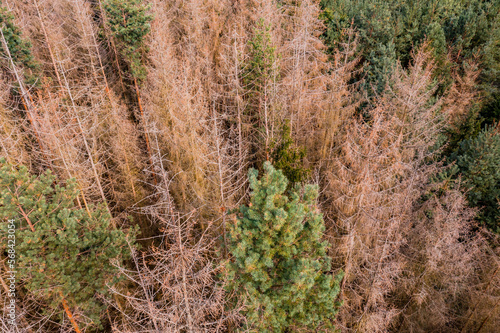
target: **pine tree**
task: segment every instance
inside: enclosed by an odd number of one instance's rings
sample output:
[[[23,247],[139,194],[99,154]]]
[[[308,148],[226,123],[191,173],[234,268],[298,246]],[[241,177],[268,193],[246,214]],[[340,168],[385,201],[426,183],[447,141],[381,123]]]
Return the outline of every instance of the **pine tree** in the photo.
[[[249,171],[250,187],[253,191],[251,195],[251,203],[247,206],[241,206],[236,223],[230,227],[230,248],[233,258],[228,266],[229,276],[229,288],[239,294],[244,303],[249,329],[256,332],[282,332],[307,328],[318,331],[324,328],[332,328],[332,321],[340,305],[337,299],[340,275],[336,277],[326,273],[330,270],[330,259],[326,253],[326,243],[321,241],[324,225],[322,216],[317,210],[315,203],[318,195],[317,188],[309,185],[302,188],[296,186],[287,196],[285,193],[288,183],[282,172],[276,169],[268,162],[264,162],[264,176],[258,181],[258,173],[254,168]]]
[[[91,212],[81,209],[76,209],[74,202],[78,194],[75,180],[69,180],[66,186],[54,185],[55,178],[49,171],[38,177],[30,175],[26,167],[17,168],[9,164],[2,158],[0,162],[0,219],[14,219],[17,226],[16,237],[16,248],[20,278],[25,281],[24,287],[29,291],[46,299],[53,309],[58,309],[62,303],[65,309],[78,308],[86,314],[94,323],[98,323],[102,306],[95,298],[96,294],[107,295],[107,285],[117,283],[117,269],[112,262],[129,256],[125,246],[128,237],[120,230],[110,230],[110,217],[107,209],[102,205]],[[78,331],[76,322],[72,325]],[[72,315],[66,311],[71,320]]]

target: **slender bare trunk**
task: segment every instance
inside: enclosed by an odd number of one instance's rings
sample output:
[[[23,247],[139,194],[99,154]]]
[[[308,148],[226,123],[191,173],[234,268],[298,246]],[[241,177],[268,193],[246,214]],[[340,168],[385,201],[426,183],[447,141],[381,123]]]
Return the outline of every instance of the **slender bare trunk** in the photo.
[[[80,132],[85,148],[86,152],[88,156],[97,185],[102,199],[105,204],[108,211],[110,215],[111,215],[101,182],[97,170],[90,147],[87,140],[76,106],[74,99],[72,95],[70,87],[65,75],[64,70],[62,73],[66,88],[73,108],[74,116],[77,121]],[[114,226],[114,221],[112,218],[112,222]]]
[[[49,40],[46,30],[45,25],[40,12],[37,0],[34,0],[34,2],[41,25],[45,40],[54,69],[59,85],[59,86],[61,90],[63,86],[58,72],[56,62],[54,56]]]

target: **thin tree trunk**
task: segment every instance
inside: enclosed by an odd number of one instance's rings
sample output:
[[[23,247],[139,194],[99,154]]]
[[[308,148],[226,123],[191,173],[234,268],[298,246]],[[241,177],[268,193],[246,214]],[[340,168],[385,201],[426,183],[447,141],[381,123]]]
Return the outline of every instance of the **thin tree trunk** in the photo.
[[[181,220],[179,216],[177,217],[178,231],[178,238],[179,246],[181,257],[182,272],[182,276],[183,284],[182,283],[184,301],[185,305],[185,309],[187,314],[188,333],[193,333],[195,332],[193,328],[193,322],[190,305],[189,301],[189,297],[187,289],[186,263],[184,253],[184,247],[182,242],[181,229]]]
[[[479,333],[482,329],[486,322],[490,319],[492,314],[493,314],[497,307],[500,303],[500,297],[495,304],[495,305],[491,311],[490,311],[488,315],[483,321],[478,329],[475,333]]]
[[[3,32],[3,25],[0,31],[2,38],[2,42],[5,49],[13,70],[21,91],[22,103],[25,109],[26,113],[34,131],[38,144],[43,153],[43,147],[40,139],[38,123],[36,121],[37,117],[36,116],[36,112],[33,107],[30,99],[19,74],[16,68]]]
[[[142,105],[142,102],[140,97],[140,93],[137,81],[137,80],[134,76],[134,84],[137,97],[138,105],[141,117],[141,121],[144,129],[144,133],[146,144],[146,146],[152,170],[153,178],[155,185],[157,184],[156,174],[155,174],[154,170],[153,159],[149,140],[149,136],[147,132],[146,125],[146,121]]]
[[[64,87],[63,86],[58,72],[57,67],[52,49],[49,42],[48,36],[46,30],[39,8],[37,0],[33,0],[36,7],[38,16],[41,24],[43,34],[44,34],[45,39],[49,53],[54,69],[59,85],[60,88]]]
[[[112,97],[111,94],[106,74],[105,73],[104,68],[101,57],[99,52],[98,45],[95,35],[91,28],[91,33],[95,46],[100,68],[105,84],[106,93],[110,102],[112,108],[114,119],[118,120],[117,112],[116,110],[116,106]],[[131,188],[133,193],[134,201],[136,198],[136,192],[133,180],[134,179],[130,179],[131,171],[128,159],[127,154],[123,154],[127,171],[131,185]],[[125,146],[121,136],[117,136],[120,142],[120,146],[123,147]],[[90,57],[90,51],[89,54]]]
[[[218,127],[215,108],[215,104],[213,107],[213,119],[215,135],[216,146],[217,152],[217,160],[219,180],[219,188],[221,204],[222,216],[224,249],[224,257],[227,257],[227,253],[226,216],[226,212],[225,203],[226,199],[224,194],[223,173],[222,165],[223,163],[221,153],[220,141],[220,136],[218,131]]]
[[[77,121],[88,157],[90,162],[99,191],[102,199],[105,204],[109,214],[111,215],[109,208],[99,176],[97,170],[95,163],[93,159],[93,156],[87,141],[80,118],[77,112],[76,106],[67,80],[63,70],[62,72],[68,94],[70,98],[75,117]],[[115,226],[113,219],[111,219],[114,226]]]
[[[265,86],[264,101],[264,111],[265,131],[266,131],[265,136],[266,134],[265,141],[265,151],[266,161],[269,161],[269,138],[270,134],[269,133],[268,104],[267,99],[268,99],[267,84],[266,82]]]
[[[238,140],[239,168],[237,169],[241,170],[243,161],[243,148],[242,125],[242,117],[241,113],[242,113],[240,102],[241,102],[241,97],[239,94],[239,75],[238,60],[236,42],[235,40],[234,44],[235,66],[235,81],[238,83],[236,87],[236,95],[237,111],[238,125],[237,123],[238,131]]]

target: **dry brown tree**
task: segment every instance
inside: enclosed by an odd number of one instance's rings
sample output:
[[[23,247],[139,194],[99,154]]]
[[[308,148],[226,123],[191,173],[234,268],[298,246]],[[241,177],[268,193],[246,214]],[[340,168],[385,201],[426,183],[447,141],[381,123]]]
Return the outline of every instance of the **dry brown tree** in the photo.
[[[150,218],[153,226],[160,230],[160,234],[152,239],[151,244],[145,251],[132,249],[132,268],[122,267],[122,273],[127,279],[127,283],[133,284],[133,288],[128,287],[125,292],[113,290],[120,300],[113,305],[121,312],[121,320],[112,320],[114,332],[219,332],[226,331],[229,323],[239,319],[234,312],[225,310],[227,299],[222,278],[224,265],[217,244],[218,240],[212,236],[221,232],[211,228],[220,228],[221,224],[205,223],[204,228],[199,224],[196,210],[182,215],[176,208],[170,193],[170,185],[172,181],[164,167],[162,155],[157,155],[155,172],[161,181],[156,185],[154,197],[158,200],[151,205],[139,209]]]
[[[426,332],[430,331],[443,332],[460,331],[464,314],[475,304],[471,299],[475,281],[484,279],[484,270],[489,271],[491,266],[482,264],[488,259],[487,246],[483,238],[472,232],[474,211],[467,207],[464,197],[458,190],[458,184],[453,188],[441,183],[431,184],[430,177],[443,169],[436,159],[437,153],[436,146],[439,135],[448,124],[453,107],[434,97],[433,65],[425,45],[415,54],[409,70],[397,66],[384,95],[377,96],[375,105],[367,114],[351,121],[346,131],[340,153],[329,166],[324,206],[329,212],[330,224],[329,237],[332,243],[332,254],[345,273],[341,291],[344,304],[338,319],[338,326],[345,332],[378,332],[397,331]]]
[[[108,81],[107,54],[97,36],[98,29],[93,19],[95,8],[88,2],[80,0],[56,1],[38,0],[31,3],[16,2],[12,4],[12,9],[26,33],[33,42],[33,53],[42,66],[41,86],[33,95],[34,107],[38,110],[39,118],[40,135],[44,150],[44,157],[40,162],[64,178],[75,177],[78,181],[83,201],[110,201],[121,211],[145,194],[139,183],[143,157],[138,145],[138,134],[125,106],[115,95],[112,82]]]
[[[144,98],[144,129],[150,134],[154,126],[161,154],[167,156],[169,172],[177,175],[170,188],[175,201],[179,208],[188,210],[209,203],[207,197],[211,186],[206,178],[207,156],[211,153],[207,147],[208,134],[204,128],[211,114],[210,94],[207,86],[211,71],[208,45],[210,41],[209,31],[200,28],[210,23],[210,14],[212,6],[219,6],[216,2],[208,3],[201,8],[199,3],[190,0],[182,6],[178,3],[170,3],[154,1],[151,6],[155,17],[152,26],[149,47],[150,68],[148,66],[148,76],[141,93]]]
[[[397,278],[402,274],[406,260],[399,255],[399,249],[405,242],[404,236],[412,211],[412,205],[419,198],[421,185],[425,182],[434,168],[425,166],[425,161],[431,154],[430,150],[443,123],[435,116],[440,104],[431,102],[434,90],[431,84],[433,65],[425,51],[416,54],[411,68],[406,72],[401,69],[396,69],[388,95],[379,97],[377,104],[370,112],[367,120],[360,118],[353,120],[346,132],[345,141],[340,156],[332,163],[328,172],[329,182],[325,190],[327,196],[331,198],[331,212],[334,223],[331,236],[334,256],[341,260],[341,266],[345,273],[341,291],[344,302],[339,319],[342,328],[354,331],[381,332],[387,330],[398,311],[386,299],[395,290]]]
[[[7,81],[1,80],[2,94],[0,101],[0,156],[5,157],[9,163],[16,164],[21,164],[30,165],[30,155],[24,147],[29,138],[25,135],[30,131],[23,131],[22,128],[29,128],[27,120],[22,118],[17,115],[14,108],[8,107],[9,103],[9,92],[11,88]]]
[[[400,250],[407,261],[402,274],[397,280],[398,285],[391,297],[394,306],[398,308],[399,315],[392,328],[395,331],[428,332],[460,332],[464,327],[463,318],[475,302],[472,298],[475,284],[481,276],[480,272],[487,259],[487,245],[482,237],[473,231],[473,218],[476,212],[467,207],[467,202],[457,185],[455,189],[445,188],[446,184],[437,184],[429,188],[431,193],[421,204],[414,205],[413,214],[410,218],[405,243]]]

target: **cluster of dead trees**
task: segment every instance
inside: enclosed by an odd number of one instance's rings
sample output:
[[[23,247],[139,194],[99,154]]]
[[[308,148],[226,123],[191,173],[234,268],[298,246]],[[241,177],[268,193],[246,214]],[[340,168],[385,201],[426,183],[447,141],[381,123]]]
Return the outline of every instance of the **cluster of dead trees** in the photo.
[[[227,225],[235,222],[229,213],[248,199],[247,172],[250,166],[260,168],[265,159],[275,163],[273,152],[283,140],[283,123],[289,126],[294,148],[305,148],[306,154],[293,165],[308,170],[306,182],[320,185],[319,208],[324,213],[333,273],[344,272],[340,293],[343,304],[335,322],[341,332],[494,332],[500,324],[500,268],[498,237],[474,221],[475,209],[469,207],[457,181],[435,180],[444,167],[439,159],[441,134],[463,118],[475,97],[473,89],[477,75],[471,72],[462,75],[448,93],[437,95],[430,44],[414,50],[410,68],[396,67],[383,94],[366,98],[358,88],[364,78],[359,73],[356,30],[344,30],[344,42],[333,56],[327,55],[321,37],[324,30],[317,1],[225,0],[143,1],[123,0],[135,10],[121,9],[125,28],[132,12],[147,12],[147,33],[134,61],[139,61],[145,75],[139,75],[112,26],[109,7],[117,1],[95,0],[4,0],[2,4],[28,42],[37,70],[29,68],[11,53],[8,38],[2,35],[0,115],[0,155],[15,165],[25,165],[36,175],[48,169],[62,182],[75,177],[80,194],[75,204],[84,210],[96,203],[104,203],[111,214],[113,227],[127,230],[139,226],[138,245],[129,244],[132,258],[118,267],[124,279],[110,289],[112,296],[100,300],[106,307],[99,327],[76,308],[73,315],[81,332],[235,332],[245,321],[238,301],[225,287],[225,263],[232,258],[227,249]],[[47,311],[36,295],[24,292],[20,281],[17,332],[74,332],[74,327],[63,311]],[[1,287],[3,332],[8,330],[5,303],[7,291]],[[26,80],[35,75],[35,84]],[[7,271],[2,264],[0,277]]]

